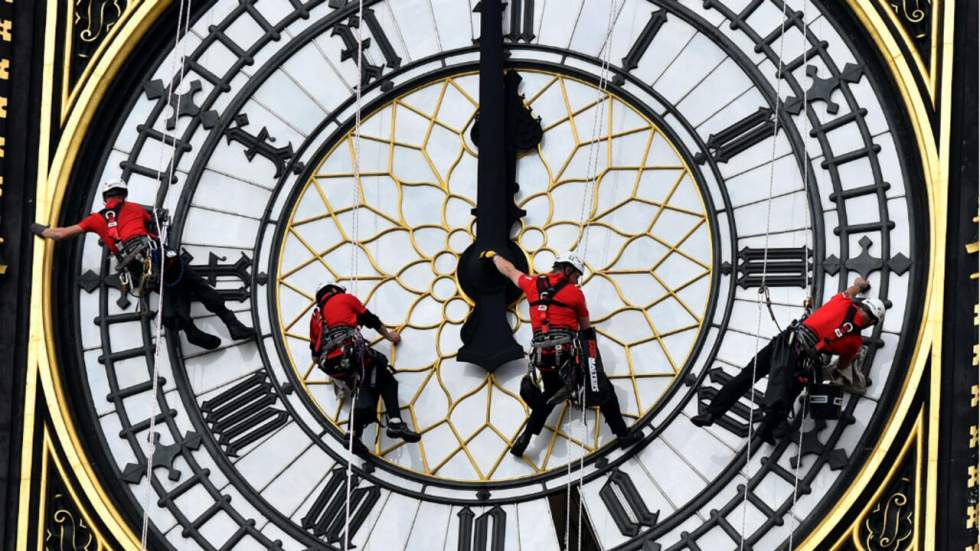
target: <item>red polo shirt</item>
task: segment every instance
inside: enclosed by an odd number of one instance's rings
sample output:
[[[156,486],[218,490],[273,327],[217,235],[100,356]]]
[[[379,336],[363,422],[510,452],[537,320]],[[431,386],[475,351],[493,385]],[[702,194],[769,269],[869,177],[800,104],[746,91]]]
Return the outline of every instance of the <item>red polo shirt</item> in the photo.
[[[529,312],[533,332],[542,331],[546,316],[551,328],[560,328],[572,330],[579,330],[579,318],[588,318],[589,315],[584,296],[580,288],[575,285],[568,283],[554,295],[553,300],[562,304],[553,304],[547,308],[547,314],[534,306],[529,306]],[[539,297],[537,286],[537,276],[525,276],[520,277],[518,282],[519,286],[527,296],[530,304],[537,301]],[[551,273],[546,275],[552,287],[558,280],[565,277],[561,274]]]
[[[850,359],[859,352],[863,342],[859,332],[850,334],[842,338],[837,339],[834,333],[836,329],[840,328],[852,303],[852,299],[846,293],[839,293],[814,312],[802,323],[817,335],[818,341],[817,349],[828,353],[840,355],[842,361]]]
[[[128,202],[118,199],[111,199],[106,204],[106,209],[92,213],[77,224],[85,231],[97,233],[107,248],[114,252],[118,252],[116,244],[125,242],[132,238],[149,235],[147,225],[152,219],[152,215],[143,207],[138,204]],[[111,211],[119,206],[118,215]],[[110,225],[110,219],[114,221],[115,225]]]

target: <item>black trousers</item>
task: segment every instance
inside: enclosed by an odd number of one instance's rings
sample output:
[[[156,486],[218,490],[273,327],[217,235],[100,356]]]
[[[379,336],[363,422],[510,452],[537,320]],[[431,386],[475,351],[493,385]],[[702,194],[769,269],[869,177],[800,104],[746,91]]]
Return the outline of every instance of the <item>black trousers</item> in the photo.
[[[540,402],[531,406],[531,410],[525,430],[529,431],[534,434],[539,434],[547,419],[556,405],[548,405],[547,401],[563,387],[564,382],[557,369],[554,369],[554,356],[545,356],[542,364],[538,366],[547,369],[540,369],[544,390],[544,397]],[[612,392],[609,397],[600,406],[600,410],[606,422],[614,434],[618,436],[624,436],[628,431],[616,394]]]
[[[389,368],[387,358],[381,353],[370,348],[366,350],[365,367],[365,372],[355,392],[356,398],[354,405],[354,429],[356,435],[360,435],[364,428],[377,421],[376,407],[379,397],[383,400],[388,418],[399,417],[398,386],[397,381]],[[341,356],[325,361],[324,367],[328,374],[340,372]]]
[[[730,410],[739,399],[748,392],[753,384],[773,372],[780,377],[788,377],[784,386],[789,389],[788,395],[781,398],[776,405],[768,405],[773,402],[769,395],[764,401],[759,392],[757,402],[763,403],[763,429],[771,430],[788,416],[789,409],[796,398],[803,390],[805,386],[795,375],[795,366],[789,366],[789,369],[778,369],[773,363],[774,354],[779,353],[777,347],[786,346],[785,339],[778,337],[767,343],[741,371],[721,388],[707,407],[707,411],[716,417],[720,417]],[[753,382],[753,362],[755,362],[755,378]],[[769,379],[770,388],[773,388],[773,380]]]
[[[199,302],[209,311],[219,316],[225,315],[229,312],[221,295],[199,275],[185,266],[179,280],[175,285],[166,287],[164,293],[164,323],[169,328],[180,329],[194,324],[191,315],[191,303],[195,301]],[[175,266],[174,270],[180,269]]]

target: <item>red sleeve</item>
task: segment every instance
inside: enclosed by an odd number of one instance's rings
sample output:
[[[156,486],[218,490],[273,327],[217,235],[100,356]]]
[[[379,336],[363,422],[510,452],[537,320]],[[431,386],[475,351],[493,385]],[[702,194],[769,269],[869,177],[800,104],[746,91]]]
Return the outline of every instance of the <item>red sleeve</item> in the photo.
[[[519,288],[527,294],[531,288],[535,285],[535,279],[530,276],[526,275],[521,275],[518,279],[518,284]]]
[[[351,309],[355,315],[359,315],[367,313],[367,308],[363,304],[356,296],[352,295],[345,295],[348,297],[349,305]]]
[[[574,304],[576,315],[580,318],[589,319],[589,314],[585,299],[584,294],[577,286],[576,289],[576,298]]]
[[[84,231],[89,232],[97,232],[99,223],[101,220],[101,216],[97,213],[91,213],[80,221],[78,224]]]

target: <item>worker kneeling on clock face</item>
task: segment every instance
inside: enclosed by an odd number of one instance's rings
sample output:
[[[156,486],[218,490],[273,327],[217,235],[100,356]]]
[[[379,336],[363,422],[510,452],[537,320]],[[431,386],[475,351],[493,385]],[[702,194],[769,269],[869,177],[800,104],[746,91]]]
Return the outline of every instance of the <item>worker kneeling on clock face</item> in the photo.
[[[407,442],[418,442],[421,436],[409,428],[399,415],[398,384],[384,355],[368,346],[359,329],[360,325],[373,329],[394,345],[401,341],[400,334],[384,326],[380,319],[366,308],[360,300],[335,282],[330,281],[321,285],[316,294],[317,305],[310,321],[310,346],[313,359],[317,366],[331,377],[336,388],[353,397],[352,415],[353,425],[353,452],[362,456],[370,452],[361,440],[363,429],[377,421],[376,408],[379,397],[383,400],[388,420],[386,434],[392,438],[400,438]]]
[[[497,270],[527,294],[533,333],[529,374],[521,382],[521,396],[531,409],[525,428],[509,449],[512,454],[519,457],[523,455],[533,435],[540,433],[553,407],[568,398],[576,405],[599,406],[607,423],[618,438],[620,446],[626,448],[641,439],[641,434],[629,431],[623,418],[617,396],[602,367],[598,352],[595,330],[591,327],[584,295],[577,284],[584,271],[584,262],[574,253],[561,254],[555,261],[551,272],[531,277],[522,272],[509,261],[492,251],[486,251],[481,256],[491,259]]]
[[[112,180],[103,183],[102,192],[105,208],[89,215],[77,224],[65,227],[49,227],[36,223],[31,225],[31,231],[38,236],[58,241],[89,232],[97,233],[102,243],[117,259],[116,270],[124,282],[126,291],[135,290],[142,301],[152,291],[159,290],[159,275],[161,271],[161,256],[165,259],[162,266],[164,285],[163,324],[173,330],[183,330],[189,342],[209,350],[217,348],[222,343],[219,338],[203,331],[196,326],[191,315],[190,303],[197,300],[225,324],[233,341],[254,337],[254,330],[246,326],[225,306],[224,299],[173,250],[160,254],[161,245],[154,227],[154,215],[141,205],[127,201],[128,187],[124,181]],[[157,214],[163,220],[166,216],[164,211]]]
[[[751,361],[716,394],[704,412],[691,418],[696,426],[709,426],[722,416],[751,388],[754,368],[755,382],[767,376],[769,380],[762,406],[763,418],[757,433],[762,440],[771,444],[788,432],[787,418],[793,402],[806,386],[819,377],[834,355],[838,358],[836,371],[845,371],[859,354],[863,344],[861,331],[880,322],[885,312],[883,301],[876,298],[860,298],[859,294],[870,289],[870,285],[863,277],[857,277],[849,288],[835,296],[800,322],[794,322],[763,347]]]

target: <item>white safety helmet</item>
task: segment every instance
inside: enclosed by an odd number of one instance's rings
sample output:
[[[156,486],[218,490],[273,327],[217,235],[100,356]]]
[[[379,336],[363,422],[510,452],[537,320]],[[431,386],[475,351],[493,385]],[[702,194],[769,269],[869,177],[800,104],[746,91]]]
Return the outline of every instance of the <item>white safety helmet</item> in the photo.
[[[344,291],[344,287],[340,286],[338,281],[332,278],[326,278],[320,282],[317,288],[317,294],[320,294],[323,290],[329,286],[332,286]]]
[[[876,323],[882,321],[886,308],[883,302],[877,298],[866,298],[861,301],[861,305],[875,318]]]
[[[584,275],[585,271],[585,265],[582,259],[576,253],[568,251],[570,252],[565,252],[557,256],[554,262],[555,265],[562,264],[566,264],[570,265],[580,273]]]
[[[128,188],[127,183],[121,180],[108,180],[103,183],[102,188],[102,193],[103,195],[112,191],[116,191],[120,190],[125,193],[128,193]]]

